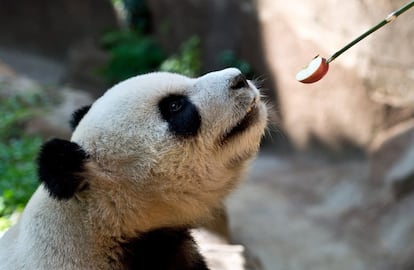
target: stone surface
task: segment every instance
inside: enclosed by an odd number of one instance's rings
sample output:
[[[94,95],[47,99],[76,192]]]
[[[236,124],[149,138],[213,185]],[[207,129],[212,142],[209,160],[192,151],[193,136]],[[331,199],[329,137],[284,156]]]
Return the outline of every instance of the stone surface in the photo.
[[[55,137],[66,139],[70,138],[72,132],[70,128],[69,121],[73,112],[81,107],[92,104],[94,100],[91,95],[84,91],[74,89],[65,87],[56,90],[58,97],[59,103],[54,105],[46,111],[38,116],[36,116],[28,121],[26,129],[29,133],[41,135],[46,138]]]
[[[401,123],[386,131],[379,135],[372,145],[371,164],[371,176],[372,180],[380,184],[384,184],[390,188],[390,192],[394,192],[394,195],[399,198],[414,191],[414,120]]]
[[[51,58],[39,55],[26,51],[8,48],[0,47],[0,61],[5,65],[9,67],[9,70],[13,70],[14,74],[23,74],[23,76],[31,79],[40,83],[47,85],[57,85],[61,82],[66,71],[65,65],[61,62]]]
[[[370,181],[370,169],[368,160],[362,157],[333,162],[320,157],[299,155],[278,157],[262,155],[255,161],[247,180],[228,202],[229,216],[234,242],[244,245],[252,256],[260,260],[264,270],[374,270],[387,270],[391,269],[406,270],[413,269],[414,263],[412,256],[414,249],[414,217],[410,214],[414,206],[414,194],[409,194],[400,200],[396,200],[384,185]]]
[[[199,246],[200,251],[206,259],[207,263],[211,270],[260,270],[258,269],[245,269],[244,247],[240,245],[233,245],[229,244],[228,240],[223,238],[212,232],[205,229],[197,229],[192,232],[195,239]]]
[[[95,40],[89,39],[78,43],[69,49],[67,63],[67,72],[65,73],[64,82],[68,84],[72,87],[87,90],[90,94],[96,98],[101,96],[109,87],[109,86],[100,72],[109,60],[109,54],[100,48]]]
[[[50,103],[47,108],[42,108],[26,121],[26,131],[33,134],[41,135],[46,138],[52,137],[69,138],[71,133],[69,122],[70,117],[75,110],[83,106],[93,103],[94,99],[88,92],[81,90],[77,90],[69,87],[57,86],[56,85],[60,79],[61,74],[59,71],[60,65],[51,63],[48,58],[30,55],[29,53],[31,66],[23,68],[19,65],[27,60],[15,55],[16,51],[2,51],[4,58],[8,60],[13,66],[3,63],[1,59],[3,59],[0,52],[0,98],[6,98],[17,95],[35,95],[44,96]],[[53,70],[55,66],[57,70]]]
[[[2,78],[7,77],[12,77],[16,76],[16,72],[10,66],[4,62],[0,60],[0,75]]]
[[[287,2],[283,1],[259,0],[258,5],[264,48],[273,75],[277,78],[278,94],[283,128],[297,145],[303,147],[318,141],[333,147],[347,142],[363,148],[368,147],[378,130],[385,129],[407,117],[412,117],[414,90],[409,86],[414,84],[414,78],[410,75],[414,67],[411,45],[414,41],[411,28],[412,17],[409,13],[403,15],[391,25],[385,27],[352,48],[330,64],[330,70],[323,80],[311,85],[303,85],[294,80],[295,74],[317,54],[327,57],[385,17],[390,12],[407,1],[378,1],[366,0],[362,1],[352,0],[345,4],[340,1],[309,1],[295,0]],[[407,105],[410,109],[409,116],[400,114],[399,109]]]
[[[24,0],[20,1],[6,0],[2,0],[0,10],[0,44],[13,48],[26,49],[61,58],[65,58],[68,49],[75,43],[86,38],[98,39],[104,31],[112,30],[118,28],[118,23],[114,9],[110,0],[87,0],[81,1],[59,0],[46,0],[36,1]]]
[[[149,2],[151,11],[154,16],[154,28],[158,30],[157,36],[168,50],[173,51],[178,48],[180,43],[193,34],[200,35],[203,52],[203,62],[206,70],[218,68],[217,58],[222,49],[233,49],[240,58],[248,60],[260,77],[265,79],[266,92],[276,104],[273,119],[294,145],[300,148],[322,144],[336,150],[346,149],[350,145],[366,150],[379,131],[387,129],[397,123],[413,117],[414,113],[414,86],[412,45],[414,42],[412,9],[391,24],[380,30],[342,55],[330,65],[330,70],[323,80],[313,85],[304,85],[295,81],[295,74],[317,54],[327,57],[385,17],[388,13],[404,4],[405,0],[392,1],[350,0],[345,3],[341,1],[267,0],[247,0],[243,1],[227,0],[206,1],[202,0],[181,0],[179,9],[175,0],[154,0]]]
[[[23,76],[18,76],[15,72],[10,66],[6,65],[0,63],[3,67],[0,74],[0,98],[6,98],[11,97],[17,95],[26,95],[24,94],[33,95],[42,94],[42,90],[39,83],[27,77]]]

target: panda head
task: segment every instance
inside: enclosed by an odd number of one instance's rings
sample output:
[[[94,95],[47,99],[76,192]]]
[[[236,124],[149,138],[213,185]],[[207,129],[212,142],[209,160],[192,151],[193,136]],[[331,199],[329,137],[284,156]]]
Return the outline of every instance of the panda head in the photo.
[[[74,114],[71,123],[74,131],[70,142],[56,139],[45,144],[39,156],[39,173],[41,181],[54,199],[86,201],[96,209],[97,215],[104,216],[111,208],[126,216],[118,217],[127,223],[136,220],[143,228],[189,224],[208,214],[238,182],[247,162],[255,155],[265,128],[267,116],[265,105],[261,102],[258,89],[236,69],[231,68],[207,74],[198,78],[192,78],[170,73],[153,73],[137,76],[119,83],[109,90],[90,107],[82,108]]]

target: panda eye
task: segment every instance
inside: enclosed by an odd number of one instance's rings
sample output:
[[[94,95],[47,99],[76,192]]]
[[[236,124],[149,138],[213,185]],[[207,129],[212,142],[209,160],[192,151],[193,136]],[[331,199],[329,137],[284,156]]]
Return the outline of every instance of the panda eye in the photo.
[[[171,95],[162,99],[159,104],[159,108],[164,118],[166,119],[178,114],[185,110],[188,100],[185,96],[177,95]]]
[[[179,99],[171,100],[168,105],[168,109],[170,113],[176,113],[182,110],[183,106],[183,101],[180,97]]]

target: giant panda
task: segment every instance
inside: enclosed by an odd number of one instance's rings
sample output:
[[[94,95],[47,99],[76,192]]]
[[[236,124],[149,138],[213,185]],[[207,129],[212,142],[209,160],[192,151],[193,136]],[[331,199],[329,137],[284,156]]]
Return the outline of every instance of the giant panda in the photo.
[[[70,141],[54,138],[43,145],[38,156],[38,171],[41,184],[30,200],[16,225],[9,229],[0,241],[0,270],[89,269],[93,270],[126,269],[170,270],[175,269],[207,270],[208,266],[198,251],[189,229],[205,221],[221,206],[224,198],[238,183],[249,162],[256,153],[267,122],[266,105],[261,100],[259,91],[252,82],[247,80],[238,69],[230,68],[195,78],[190,78],[172,73],[158,72],[141,75],[128,79],[114,86],[90,106],[82,108],[74,113],[71,123],[74,130]]]

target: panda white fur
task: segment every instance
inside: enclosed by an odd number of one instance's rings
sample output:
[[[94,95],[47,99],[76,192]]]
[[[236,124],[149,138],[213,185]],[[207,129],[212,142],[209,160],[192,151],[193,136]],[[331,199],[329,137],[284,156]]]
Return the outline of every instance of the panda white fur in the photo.
[[[169,73],[152,73],[131,78],[116,85],[108,91],[90,107],[83,108],[74,113],[71,123],[74,131],[70,141],[54,139],[45,143],[40,151],[38,162],[41,185],[28,203],[18,223],[9,230],[0,241],[0,270],[28,269],[32,270],[41,269],[208,269],[193,242],[188,230],[209,217],[238,182],[248,162],[255,154],[266,125],[267,113],[257,88],[236,69],[232,68],[206,74],[196,79]]]

